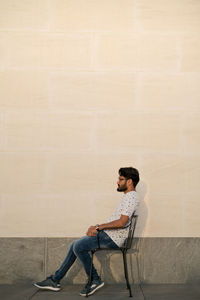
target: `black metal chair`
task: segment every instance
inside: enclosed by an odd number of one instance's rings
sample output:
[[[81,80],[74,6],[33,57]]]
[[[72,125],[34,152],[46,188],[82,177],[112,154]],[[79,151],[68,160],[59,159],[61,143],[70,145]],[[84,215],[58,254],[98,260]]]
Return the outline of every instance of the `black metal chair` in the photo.
[[[95,253],[98,251],[106,250],[117,251],[121,251],[123,256],[124,272],[125,277],[126,281],[127,288],[129,291],[129,296],[132,297],[132,292],[131,287],[129,281],[127,263],[127,259],[126,255],[128,250],[131,249],[132,245],[133,238],[138,216],[134,214],[133,214],[130,220],[130,224],[127,226],[129,227],[128,236],[125,241],[123,246],[115,249],[116,248],[100,248],[99,242],[98,245],[99,247],[91,251],[91,261],[90,272],[89,283],[91,283],[93,260],[94,253]],[[86,297],[88,297],[88,294],[86,294]]]

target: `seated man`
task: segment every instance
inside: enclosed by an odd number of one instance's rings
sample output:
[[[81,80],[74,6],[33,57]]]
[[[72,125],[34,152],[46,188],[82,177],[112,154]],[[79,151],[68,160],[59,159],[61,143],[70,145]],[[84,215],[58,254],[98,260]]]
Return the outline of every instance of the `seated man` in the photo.
[[[91,259],[90,251],[97,248],[98,248],[99,243],[101,248],[117,248],[123,245],[124,242],[127,237],[128,231],[129,219],[136,210],[139,203],[135,189],[136,186],[139,181],[139,173],[137,169],[130,167],[125,168],[120,168],[119,171],[118,185],[117,192],[124,192],[124,195],[111,216],[106,223],[89,227],[86,236],[83,237],[72,242],[65,259],[59,269],[54,274],[42,281],[34,284],[37,287],[41,289],[46,289],[56,291],[60,291],[60,282],[70,268],[78,257],[82,264],[89,279]],[[92,268],[92,281],[90,285],[86,284],[85,288],[81,291],[80,296],[86,296],[87,290],[89,296],[104,285],[94,266]],[[98,232],[98,238],[96,237]]]

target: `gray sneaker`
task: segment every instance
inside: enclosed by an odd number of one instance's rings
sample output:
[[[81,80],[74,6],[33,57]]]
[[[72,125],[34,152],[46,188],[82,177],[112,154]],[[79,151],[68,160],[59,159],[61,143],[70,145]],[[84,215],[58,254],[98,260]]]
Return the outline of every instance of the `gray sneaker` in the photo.
[[[46,290],[59,291],[61,288],[59,283],[55,282],[52,278],[52,276],[51,276],[49,277],[48,277],[44,280],[43,281],[34,283],[34,286],[38,287],[37,288]]]
[[[88,284],[86,284],[84,289],[82,290],[80,294],[82,296],[86,296],[84,297],[91,295],[97,291],[99,289],[104,286],[104,281],[103,283],[100,279],[98,280],[93,280],[91,284],[86,283]]]

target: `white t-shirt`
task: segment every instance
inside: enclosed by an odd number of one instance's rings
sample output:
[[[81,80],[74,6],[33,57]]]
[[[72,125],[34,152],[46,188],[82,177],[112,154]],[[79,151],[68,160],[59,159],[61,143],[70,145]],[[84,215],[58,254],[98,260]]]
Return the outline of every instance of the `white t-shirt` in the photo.
[[[118,219],[120,219],[121,215],[124,215],[129,216],[129,220],[125,227],[124,228],[114,229],[106,229],[104,230],[109,237],[120,247],[122,246],[124,242],[128,235],[128,230],[129,230],[128,226],[130,221],[130,218],[135,210],[137,215],[137,210],[139,203],[137,192],[133,191],[129,191],[131,192],[126,193],[120,201],[118,205],[111,216],[107,221],[106,223],[108,223]]]

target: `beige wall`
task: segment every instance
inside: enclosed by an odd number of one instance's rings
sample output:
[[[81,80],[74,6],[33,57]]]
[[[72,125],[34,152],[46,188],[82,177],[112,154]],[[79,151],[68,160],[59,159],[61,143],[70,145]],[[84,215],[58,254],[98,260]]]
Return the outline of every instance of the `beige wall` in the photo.
[[[141,172],[141,181],[138,186],[141,202],[139,223],[137,229],[137,236],[174,237],[200,236],[199,202],[200,194],[199,184],[200,172],[200,1],[192,0],[59,0],[1,0],[0,5],[0,236],[20,237],[45,236],[78,236],[83,235],[89,225],[105,221],[122,195],[116,192],[117,170],[122,166],[136,166]]]

